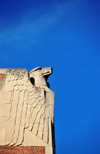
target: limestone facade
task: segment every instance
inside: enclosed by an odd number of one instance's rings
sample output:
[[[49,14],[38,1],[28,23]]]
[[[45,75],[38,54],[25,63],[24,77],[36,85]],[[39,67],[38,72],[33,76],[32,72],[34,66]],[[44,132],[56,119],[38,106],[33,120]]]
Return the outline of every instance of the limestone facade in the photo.
[[[49,85],[47,82],[48,77],[52,74],[52,69],[51,67],[45,68],[37,67],[29,72],[28,70],[24,69],[0,69],[0,146],[6,146],[6,148],[11,146],[25,147],[29,146],[34,147],[45,147],[45,154],[55,154],[55,147],[54,126],[54,99],[55,95],[53,91],[50,90]]]

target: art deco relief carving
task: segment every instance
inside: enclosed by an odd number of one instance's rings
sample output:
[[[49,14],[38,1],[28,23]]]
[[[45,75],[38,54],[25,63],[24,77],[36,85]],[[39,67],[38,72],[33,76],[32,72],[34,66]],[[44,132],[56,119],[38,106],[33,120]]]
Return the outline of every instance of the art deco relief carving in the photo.
[[[52,74],[52,69],[51,67],[47,68],[44,68],[38,67],[29,72],[25,69],[8,69],[6,70],[5,79],[1,80],[0,81],[0,123],[1,127],[3,124],[4,128],[0,127],[0,131],[4,131],[4,144],[7,145],[23,145],[25,132],[27,130],[33,134],[38,138],[39,138],[44,142],[52,146],[52,126],[54,123],[54,92],[49,89],[49,83],[47,83],[48,76]]]

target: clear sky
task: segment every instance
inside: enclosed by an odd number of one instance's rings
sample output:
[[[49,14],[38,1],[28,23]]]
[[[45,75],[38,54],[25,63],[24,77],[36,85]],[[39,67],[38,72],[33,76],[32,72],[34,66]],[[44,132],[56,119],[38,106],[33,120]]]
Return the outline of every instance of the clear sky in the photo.
[[[53,67],[53,75],[50,76],[48,81],[50,82],[51,88],[55,93],[55,127],[56,149],[56,154],[100,154],[100,0],[0,0],[0,68],[25,68],[29,70],[39,66],[44,67]]]

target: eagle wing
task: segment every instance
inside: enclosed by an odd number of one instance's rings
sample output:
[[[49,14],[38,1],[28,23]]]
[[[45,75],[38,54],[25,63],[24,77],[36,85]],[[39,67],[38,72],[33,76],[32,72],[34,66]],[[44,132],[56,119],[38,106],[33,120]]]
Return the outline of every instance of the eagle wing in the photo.
[[[25,128],[26,129],[27,129],[45,142],[48,143],[49,143],[50,138],[49,137],[51,127],[50,124],[51,119],[50,112],[50,105],[51,104],[47,103],[46,94],[46,90],[45,90],[42,88],[37,87],[33,85],[30,81],[29,75],[27,70],[25,69],[8,69],[6,73],[5,84],[3,88],[6,93],[5,112],[6,129],[5,132],[5,144],[8,145],[20,145],[23,143],[24,139]]]
[[[30,113],[29,120],[29,125],[28,130],[30,131],[37,136],[43,140],[47,143],[48,141],[48,135],[47,135],[48,131],[44,128],[48,127],[48,119],[46,115],[46,112],[48,106],[50,106],[46,104],[46,100],[45,91],[44,89],[37,88],[35,92],[31,91],[30,93],[29,91],[28,98],[28,112]],[[45,137],[44,136],[47,136],[45,140]]]

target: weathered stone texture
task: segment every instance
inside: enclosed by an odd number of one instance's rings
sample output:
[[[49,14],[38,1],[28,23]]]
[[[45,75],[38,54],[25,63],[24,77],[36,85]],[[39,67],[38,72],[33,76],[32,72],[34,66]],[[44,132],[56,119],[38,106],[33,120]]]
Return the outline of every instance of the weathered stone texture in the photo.
[[[0,73],[0,80],[5,79],[5,74],[4,73]]]
[[[0,145],[2,145],[0,149],[4,148],[2,146],[6,145],[6,151],[10,146],[13,150],[13,148],[18,150],[16,146],[18,146],[20,151],[23,145],[27,150],[27,146],[32,146],[30,147],[34,149],[35,145],[39,147],[44,146],[46,150],[46,154],[53,154],[54,148],[55,148],[54,141],[54,92],[50,90],[49,85],[47,81],[48,77],[52,74],[52,67],[44,68],[39,67],[34,69],[29,72],[25,69],[0,69]]]
[[[0,146],[0,154],[45,154],[45,147],[39,146],[40,147],[36,146]]]

